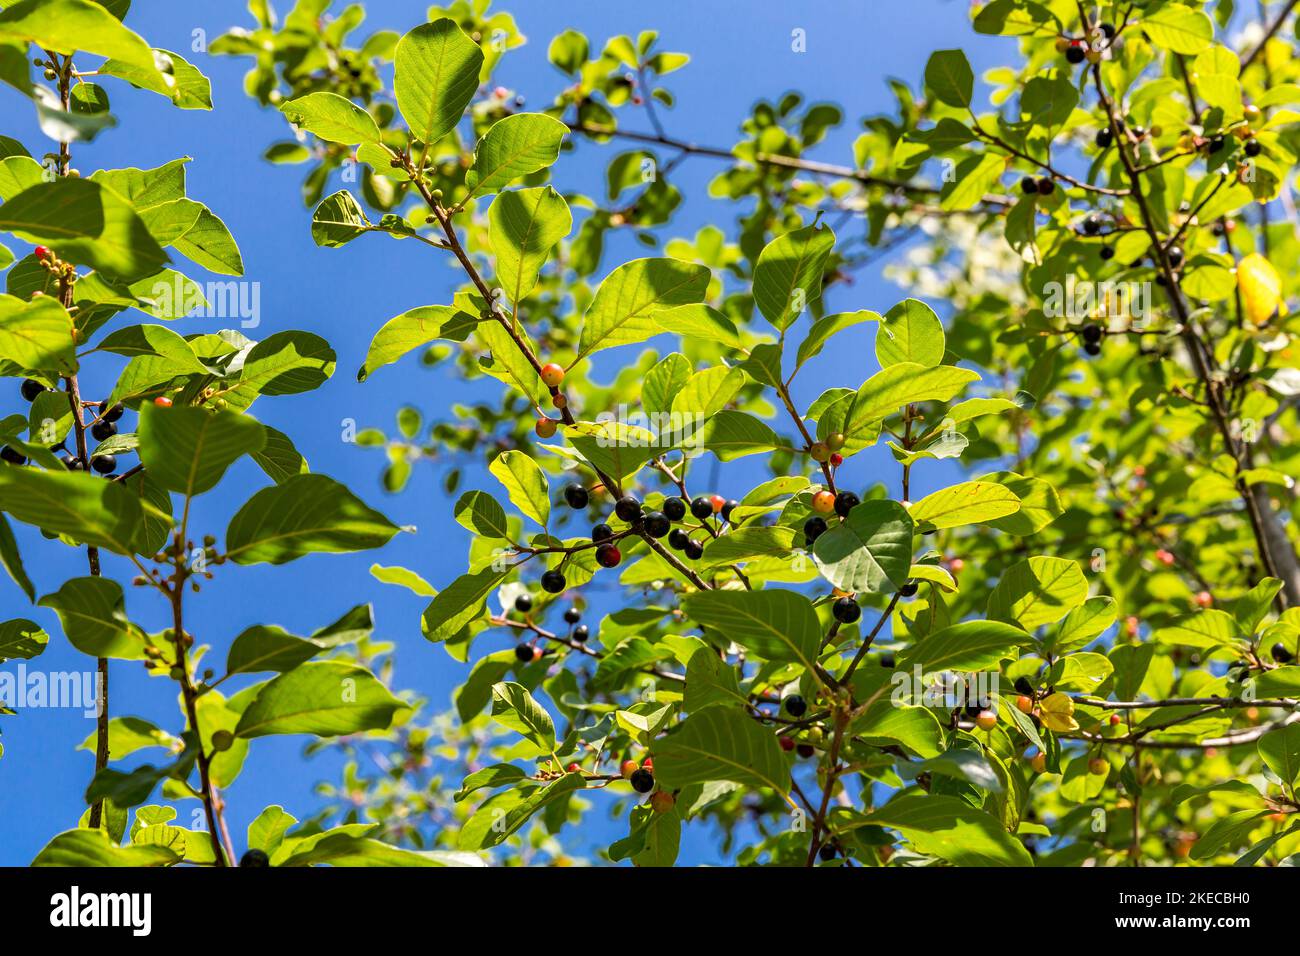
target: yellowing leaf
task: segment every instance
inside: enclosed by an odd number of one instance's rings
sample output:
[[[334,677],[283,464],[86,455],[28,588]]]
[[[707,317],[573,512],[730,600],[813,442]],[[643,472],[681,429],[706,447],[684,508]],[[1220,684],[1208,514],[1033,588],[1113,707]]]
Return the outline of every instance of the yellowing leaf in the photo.
[[[1247,317],[1258,326],[1264,324],[1281,305],[1281,283],[1279,275],[1268,259],[1257,253],[1253,253],[1240,260],[1237,269],[1237,279]]]
[[[1063,693],[1054,693],[1043,700],[1040,705],[1042,722],[1050,729],[1058,733],[1072,732],[1079,729],[1079,725],[1073,716],[1074,710],[1074,704],[1072,699]]]

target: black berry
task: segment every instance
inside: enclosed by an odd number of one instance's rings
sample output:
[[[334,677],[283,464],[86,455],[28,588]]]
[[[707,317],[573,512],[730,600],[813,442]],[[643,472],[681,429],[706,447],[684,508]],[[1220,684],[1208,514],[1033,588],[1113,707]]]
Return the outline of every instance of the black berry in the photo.
[[[726,502],[720,513],[723,520],[730,523],[732,514],[735,508],[741,504],[738,500],[733,499]]]
[[[703,546],[698,540],[690,539],[683,550],[686,557],[691,560],[697,560],[702,557],[704,552]]]
[[[1040,195],[1051,195],[1055,189],[1055,182],[1049,177],[1041,177],[1037,183],[1037,190]]]
[[[621,553],[615,545],[607,543],[597,547],[595,556],[598,564],[605,568],[612,568],[617,566],[621,560]]]
[[[1221,136],[1216,136],[1210,140],[1209,146],[1211,154],[1221,151],[1225,145],[1225,139]]]
[[[31,379],[25,379],[21,385],[21,393],[23,398],[29,402],[33,401],[42,393],[46,390],[45,386],[38,381]]]
[[[1100,28],[1104,36],[1108,39],[1113,39],[1116,33],[1115,27],[1110,22],[1101,22]]]
[[[850,511],[860,503],[859,497],[854,493],[845,491],[838,494],[835,499],[834,509],[836,513],[842,517],[847,517]]]
[[[1035,195],[1039,191],[1037,178],[1030,176],[1026,176],[1022,178],[1020,185],[1023,193],[1027,195]]]
[[[636,497],[631,495],[625,495],[616,501],[615,510],[615,514],[622,520],[629,523],[636,521],[641,516],[641,507],[640,503]]]
[[[654,511],[646,515],[644,526],[646,532],[653,538],[661,538],[667,535],[672,528],[669,518],[662,512]]]
[[[1084,233],[1088,235],[1095,235],[1101,230],[1102,222],[1101,218],[1095,214],[1090,214],[1084,220],[1082,226]]]
[[[1259,155],[1263,149],[1261,145],[1256,139],[1252,138],[1246,141],[1244,145],[1244,152],[1249,157],[1254,157]]]
[[[1099,252],[1101,259],[1107,261],[1113,259],[1115,252],[1114,247],[1108,246],[1102,246]]]
[[[1184,253],[1181,247],[1175,246],[1171,246],[1166,252],[1167,259],[1171,267],[1176,269],[1180,267],[1184,260]]]
[[[1100,342],[1103,333],[1100,325],[1094,323],[1090,323],[1083,326],[1081,333],[1082,337],[1085,342]]]
[[[115,424],[102,420],[95,422],[91,429],[92,436],[98,441],[103,441],[117,433],[117,428]]]
[[[0,459],[12,464],[21,465],[26,463],[26,457],[13,448],[7,445],[0,449]]]
[[[1095,136],[1095,144],[1102,149],[1108,148],[1113,143],[1113,135],[1109,127],[1099,129]]]
[[[632,786],[639,793],[647,793],[654,789],[655,781],[652,772],[643,768],[639,768],[632,773],[629,779]]]
[[[671,547],[676,550],[684,550],[689,543],[690,539],[686,531],[680,528],[673,528],[668,537],[668,542]]]
[[[587,491],[581,484],[575,483],[571,483],[566,486],[563,493],[566,503],[572,508],[576,510],[581,510],[587,508],[589,501],[589,496]]]
[[[807,711],[807,704],[804,698],[799,695],[790,695],[784,699],[783,703],[788,713],[797,718],[802,716]]]
[[[668,497],[663,503],[662,508],[663,513],[672,521],[679,521],[683,519],[687,511],[685,502],[679,497]]]
[[[239,862],[239,867],[252,867],[256,868],[265,867],[269,867],[269,857],[265,852],[259,849],[249,849],[241,858]]]
[[[1072,64],[1078,64],[1083,62],[1086,57],[1086,53],[1082,46],[1072,45],[1066,49],[1065,55],[1068,62]]]
[[[549,593],[560,593],[566,588],[566,581],[562,572],[557,569],[553,569],[545,572],[541,578],[541,585],[543,589]]]
[[[525,593],[517,596],[514,602],[514,606],[515,610],[521,613],[528,613],[533,608],[533,602],[531,597]]]
[[[592,542],[599,543],[612,539],[613,531],[611,527],[607,524],[602,523],[593,526],[591,534]]]
[[[819,848],[818,853],[819,859],[825,862],[835,859],[837,855],[836,848],[831,844],[825,844]]]
[[[861,609],[854,599],[847,597],[841,597],[833,603],[833,615],[838,622],[845,624],[851,624],[857,621],[861,616]]]
[[[1285,645],[1280,642],[1273,644],[1271,649],[1271,653],[1274,660],[1279,663],[1284,664],[1289,663],[1292,659],[1292,655]]]
[[[577,623],[581,618],[581,614],[576,607],[571,607],[565,610],[564,617],[565,622],[571,625]]]
[[[533,646],[528,644],[521,644],[515,647],[515,656],[522,662],[531,662],[535,656],[535,650]]]
[[[1032,696],[1035,692],[1033,686],[1026,676],[1020,676],[1013,681],[1013,686],[1016,691],[1027,696]]]
[[[807,545],[811,546],[819,536],[827,530],[827,525],[824,519],[819,516],[813,516],[806,521],[803,528],[805,535]]]
[[[713,515],[713,505],[709,498],[701,496],[695,499],[691,502],[690,509],[693,516],[700,520],[705,520]]]
[[[899,592],[902,597],[907,598],[915,596],[919,587],[917,582],[913,580],[909,580],[900,588]]]
[[[815,747],[810,744],[802,743],[797,745],[797,755],[803,758],[810,758],[814,756],[816,752]]]
[[[125,406],[119,402],[101,412],[102,421],[115,422],[121,418],[125,410]]]
[[[1088,355],[1094,357],[1100,355],[1101,351],[1101,344],[1098,342],[1086,342],[1083,347],[1084,352]]]
[[[582,643],[587,641],[589,637],[589,629],[587,625],[579,625],[573,629],[572,636],[573,640]]]

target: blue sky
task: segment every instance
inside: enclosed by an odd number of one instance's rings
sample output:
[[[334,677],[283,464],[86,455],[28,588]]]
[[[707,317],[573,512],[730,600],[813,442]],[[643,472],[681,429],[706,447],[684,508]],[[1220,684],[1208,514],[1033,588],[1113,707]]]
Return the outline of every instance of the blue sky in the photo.
[[[74,150],[74,163],[85,175],[96,168],[151,167],[188,154],[189,193],[221,215],[242,247],[247,279],[261,283],[262,326],[247,333],[256,339],[292,327],[314,331],[329,340],[340,357],[335,378],[313,394],[261,400],[253,410],[260,418],[292,435],[314,470],[338,477],[399,524],[417,527],[378,552],[309,558],[284,566],[223,569],[187,606],[188,627],[220,662],[231,639],[249,624],[273,622],[301,635],[330,622],[356,603],[374,601],[380,637],[398,644],[397,686],[415,688],[441,708],[468,670],[422,639],[417,623],[425,601],[372,580],[370,563],[408,565],[439,587],[463,570],[465,535],[431,469],[418,469],[405,493],[387,497],[377,484],[383,455],[340,440],[347,422],[389,429],[399,406],[414,403],[429,419],[445,413],[450,403],[495,395],[495,383],[466,386],[445,369],[423,370],[412,357],[358,385],[354,375],[375,328],[409,307],[447,302],[459,276],[427,246],[366,236],[343,251],[317,248],[309,236],[310,213],[298,199],[302,167],[271,166],[260,159],[264,147],[287,132],[279,114],[261,109],[241,92],[247,61],[189,53],[195,29],[213,39],[232,25],[252,25],[242,1],[220,0],[199,4],[136,0],[127,23],[153,45],[181,51],[213,80],[213,112],[176,111],[159,97],[117,85],[109,87],[119,127]],[[965,4],[954,0],[802,4],[797,11],[781,0],[725,4],[621,4],[576,0],[555,4],[532,1],[510,5],[530,43],[506,57],[496,81],[525,93],[533,104],[547,101],[566,81],[544,58],[549,37],[569,27],[587,33],[595,50],[611,35],[657,29],[663,48],[691,53],[692,65],[668,78],[679,105],[662,116],[672,135],[728,147],[753,103],[797,88],[809,99],[838,102],[852,118],[891,108],[886,77],[917,83],[930,50],[962,46],[979,72],[1007,53],[1006,43],[972,34]],[[94,728],[80,710],[44,709],[0,719],[5,755],[0,761],[0,865],[26,864],[53,834],[76,825],[93,765],[92,754],[73,750]],[[257,740],[243,774],[228,793],[230,826],[239,847],[247,823],[266,805],[279,802],[302,818],[318,805],[311,786],[334,772],[328,759],[303,760],[303,738]],[[797,379],[796,402],[805,405],[828,385],[856,385],[877,368],[866,326],[837,338],[837,348]],[[112,664],[112,713],[134,713],[178,730],[173,683],[147,677],[139,664]],[[706,222],[727,226],[737,211],[707,198],[703,189],[722,163],[699,158],[686,163],[673,177],[687,199],[664,234],[690,236]],[[50,648],[30,666],[46,671],[91,671],[94,663],[66,645],[52,611],[30,607],[17,587],[0,579],[0,619],[31,617],[52,633]],[[190,523],[196,534],[221,534],[237,506],[267,481],[247,460],[234,467],[217,493],[198,500]],[[40,595],[85,572],[84,554],[18,527],[25,562]],[[905,295],[872,269],[831,294],[831,310],[886,309]],[[39,133],[32,108],[8,87],[0,90],[1,132],[20,138],[37,157],[52,146]],[[593,191],[609,153],[584,143],[555,169],[558,188]],[[427,3],[372,1],[364,29],[407,29],[423,21]],[[150,631],[166,626],[165,608],[155,595],[128,588],[128,614]],[[106,395],[120,366],[114,359],[88,362],[81,388],[88,399]],[[851,119],[815,152],[823,160],[846,163],[859,126]],[[852,487],[868,485],[888,459],[875,451],[852,459],[843,472]],[[756,466],[724,471],[722,493],[739,495]],[[716,854],[687,831],[683,860],[709,860]],[[0,415],[25,410],[14,381],[0,397]],[[224,327],[220,320],[194,318],[173,326],[185,334]],[[104,571],[125,582],[134,572],[124,560],[107,556]],[[915,498],[946,476],[919,468]],[[806,30],[807,53],[791,53],[789,39],[794,28]],[[599,273],[603,276],[631,247],[611,246]],[[190,276],[205,279],[200,269],[181,263]]]

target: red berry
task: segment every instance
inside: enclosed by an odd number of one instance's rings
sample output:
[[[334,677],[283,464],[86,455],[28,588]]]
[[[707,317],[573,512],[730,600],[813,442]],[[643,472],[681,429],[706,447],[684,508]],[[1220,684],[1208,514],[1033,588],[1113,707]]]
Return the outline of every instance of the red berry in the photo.
[[[709,498],[714,514],[719,513],[726,504],[726,499],[719,495],[715,494]]]
[[[566,766],[566,771],[570,773],[580,772],[581,768],[580,763],[572,762]]]
[[[1121,717],[1117,714],[1111,714],[1109,718],[1109,722],[1111,726],[1115,726],[1121,724]]]
[[[545,439],[552,437],[555,434],[558,424],[555,420],[548,417],[542,417],[537,420],[535,427],[535,431],[538,437]]]
[[[795,749],[796,744],[793,738],[786,736],[779,736],[778,741],[780,746],[783,751],[789,752]]]
[[[640,768],[636,761],[630,760],[624,760],[620,766],[620,773],[625,778],[630,778],[633,773]]]
[[[154,404],[159,407],[171,407],[173,403],[171,398],[166,396],[159,396],[154,399]]]
[[[642,768],[648,771],[653,771],[654,766],[653,757],[647,757],[642,764]]]
[[[832,453],[829,459],[830,464],[834,467],[840,466],[843,462],[843,456],[838,453]]]
[[[50,250],[46,247],[42,245],[35,246],[34,254],[38,259],[45,260],[50,254]]]
[[[565,374],[563,367],[555,363],[549,363],[541,367],[540,376],[545,384],[550,387],[556,387],[563,381]]]
[[[1208,591],[1200,591],[1195,597],[1195,603],[1202,608],[1209,608],[1213,603],[1213,599]]]
[[[615,568],[621,561],[621,553],[615,545],[611,544],[602,544],[596,550],[596,560],[598,564],[605,568]]]
[[[955,575],[960,573],[964,567],[964,560],[960,558],[954,558],[949,563],[949,569],[951,573]]]
[[[672,794],[665,790],[659,790],[652,795],[649,802],[653,810],[660,813],[666,813],[674,807],[675,803],[675,798]]]

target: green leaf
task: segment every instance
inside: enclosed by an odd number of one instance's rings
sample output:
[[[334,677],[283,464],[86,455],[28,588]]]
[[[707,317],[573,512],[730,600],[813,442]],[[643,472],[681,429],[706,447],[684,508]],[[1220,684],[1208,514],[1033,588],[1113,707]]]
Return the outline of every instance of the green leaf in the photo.
[[[109,762],[117,761],[141,750],[153,748],[180,749],[180,740],[146,720],[136,717],[119,717],[109,720]],[[86,737],[77,749],[94,753],[98,744],[98,731],[93,731]]]
[[[836,240],[833,230],[820,225],[812,225],[778,237],[767,244],[760,254],[755,266],[753,289],[755,303],[765,318],[779,330],[785,330],[821,296],[823,270]]]
[[[793,547],[797,535],[802,542],[802,535],[792,528],[779,526],[744,525],[710,542],[706,548],[703,560],[705,566],[712,567],[747,561],[761,557],[787,555]]]
[[[144,658],[144,633],[126,617],[122,587],[114,580],[96,576],[69,579],[55,592],[40,598],[39,605],[54,609],[61,621],[65,635],[73,646],[90,656],[132,660]]]
[[[319,91],[297,97],[282,104],[279,109],[290,123],[303,129],[326,141],[346,145],[380,142],[380,132],[375,120],[369,113],[346,98],[333,92]]]
[[[492,717],[499,723],[517,732],[536,745],[540,752],[547,753],[554,751],[556,743],[554,722],[549,714],[532,696],[525,687],[517,683],[506,681],[492,685]]]
[[[702,431],[691,436],[691,443],[697,443],[724,462],[754,454],[789,448],[787,442],[781,438],[767,425],[750,414],[725,408],[709,419]]]
[[[483,613],[486,598],[506,576],[507,571],[497,571],[490,566],[478,572],[461,575],[451,585],[439,592],[425,610],[422,617],[422,631],[427,640],[438,642],[454,637],[463,627]]]
[[[727,780],[747,786],[769,788],[784,796],[789,791],[789,768],[772,733],[739,711],[720,707],[712,707],[691,715],[672,732],[654,743],[655,774],[661,787],[679,789],[694,783]]]
[[[378,580],[384,583],[402,586],[419,596],[432,597],[436,595],[437,591],[417,573],[406,568],[398,566],[382,566],[378,564],[371,564],[370,573]]]
[[[717,631],[725,640],[733,642],[768,660],[796,662],[811,670],[815,665],[823,634],[816,612],[807,597],[782,588],[751,591],[712,590],[687,594],[682,603],[684,614],[699,625]]]
[[[505,511],[495,498],[483,491],[472,490],[463,494],[455,505],[454,514],[458,523],[483,538],[509,540],[511,536]]]
[[[364,364],[357,374],[358,381],[365,381],[376,369],[394,362],[416,348],[438,339],[457,342],[463,342],[479,321],[476,317],[451,306],[423,306],[408,311],[391,319],[382,326],[371,341]]]
[[[1013,472],[998,472],[980,477],[980,481],[996,481],[1020,498],[1020,507],[1017,512],[986,522],[991,527],[1010,534],[1024,536],[1035,533],[1054,521],[1065,511],[1055,487],[1041,478],[1021,476]]]
[[[144,40],[125,26],[102,5],[84,0],[20,0],[0,13],[0,38],[7,42],[29,43],[41,48],[64,54],[83,53],[119,59],[147,71],[159,72],[153,52]]]
[[[258,492],[250,498],[231,520],[226,533],[227,555],[238,564],[282,564],[314,552],[340,553],[380,547],[400,530],[381,514],[369,508],[346,487],[322,474],[302,474]]]
[[[46,372],[57,375],[75,373],[78,367],[73,336],[73,321],[71,316],[53,296],[42,296],[27,302],[8,294],[0,294],[0,358],[25,370]]]
[[[1198,54],[1210,47],[1213,41],[1214,31],[1213,23],[1203,11],[1180,5],[1168,5],[1157,10],[1151,16],[1143,18],[1139,25],[1155,44],[1179,54],[1190,55]]]
[[[545,528],[550,515],[550,499],[549,486],[545,474],[533,459],[521,451],[509,450],[498,456],[489,466],[489,470],[505,487],[514,506]]]
[[[115,58],[108,59],[97,68],[100,73],[122,79],[137,87],[168,97],[177,108],[211,110],[212,106],[210,81],[203,73],[177,53],[160,48],[154,48],[155,67],[151,69]]]
[[[909,512],[914,522],[920,525],[941,529],[986,522],[1013,514],[1020,509],[1020,500],[1011,490],[1000,484],[980,481],[972,481],[957,484],[933,493],[915,503]]]
[[[325,340],[315,334],[303,331],[289,330],[275,333],[258,343],[246,354],[238,381],[224,392],[225,399],[235,407],[246,407],[260,395],[270,396],[296,394],[316,389],[332,376],[335,366],[336,354]]]
[[[796,369],[805,363],[820,353],[827,342],[836,333],[867,321],[880,321],[880,314],[871,311],[862,310],[854,312],[838,313],[825,316],[814,322],[809,331],[807,336],[798,348],[796,359]]]
[[[316,245],[324,247],[339,247],[368,232],[379,230],[370,221],[351,193],[346,190],[339,190],[322,200],[313,214],[311,233]]]
[[[163,357],[180,369],[204,375],[209,371],[198,359],[189,343],[180,335],[164,326],[152,325],[135,325],[118,329],[107,336],[96,346],[97,350],[130,357],[141,355],[151,355]]]
[[[979,380],[979,375],[972,371],[951,366],[926,367],[910,362],[902,362],[883,369],[867,380],[857,391],[849,407],[843,431],[847,438],[846,448],[856,451],[874,439],[876,423],[897,412],[907,404],[926,401],[949,401],[970,383]]]
[[[1155,630],[1152,635],[1153,639],[1162,643],[1193,647],[1212,648],[1232,643],[1239,635],[1238,625],[1232,615],[1218,609],[1208,609],[1179,619],[1169,625]]]
[[[265,443],[265,434],[261,424],[249,417],[235,412],[190,406],[164,408],[148,403],[141,406],[138,429],[140,458],[151,476],[167,489],[189,497],[208,491],[218,483],[230,465],[243,455],[260,451]]]
[[[485,802],[459,832],[456,845],[463,850],[478,850],[498,845],[520,829],[533,815],[548,805],[566,799],[572,792],[585,788],[585,779],[580,773],[567,773],[546,786],[529,789],[515,788],[495,795]]]
[[[925,69],[925,84],[935,95],[938,100],[947,105],[960,108],[970,107],[972,100],[974,75],[965,54],[960,50],[941,50],[931,54]]]
[[[976,620],[951,625],[925,637],[905,650],[899,660],[899,669],[908,669],[919,664],[925,672],[936,672],[944,670],[965,671],[978,671],[997,667],[998,662],[1012,655],[1014,648],[1027,645],[1030,641],[1024,631],[1006,623]]]
[[[518,113],[507,116],[495,123],[476,145],[473,164],[466,174],[465,182],[471,196],[495,193],[518,178],[546,168],[554,163],[568,127],[553,117],[540,113]]]
[[[909,793],[894,798],[883,806],[861,818],[862,823],[897,830],[920,852],[943,859],[957,866],[1033,866],[1033,859],[1017,839],[1005,831],[997,819],[955,797]]]
[[[708,267],[668,258],[635,259],[618,267],[602,282],[585,315],[579,343],[579,352],[573,363],[599,350],[625,344],[646,341],[661,330],[655,320],[656,314],[673,307],[701,301],[706,292],[710,276]]]
[[[169,259],[132,207],[116,194],[90,179],[60,177],[55,181],[32,186],[0,206],[0,230],[10,231],[29,242],[47,244],[62,258],[129,282],[157,273]]]
[[[310,471],[307,461],[297,450],[287,435],[269,426],[262,425],[266,441],[261,449],[250,454],[253,459],[264,472],[278,484],[290,478]]]
[[[714,366],[693,374],[672,399],[671,412],[682,422],[688,421],[697,416],[708,418],[720,411],[734,399],[745,383],[745,373],[738,368],[728,368],[724,366]]]
[[[1083,604],[1088,595],[1088,584],[1077,562],[1068,559],[1045,556],[1034,556],[1018,563],[1007,570],[989,596],[987,614],[989,618],[1018,624],[1027,631],[1061,620],[1070,610]]]
[[[489,209],[489,239],[496,261],[497,280],[505,292],[506,300],[517,307],[536,285],[538,274],[556,243],[568,235],[572,226],[572,214],[565,200],[550,186],[499,193]]]
[[[908,298],[897,304],[886,313],[877,332],[875,343],[876,356],[882,367],[908,362],[927,367],[939,366],[944,357],[946,341],[942,323],[931,308],[920,300]]]
[[[916,706],[899,706],[886,699],[877,702],[852,724],[852,732],[855,740],[878,746],[900,744],[924,758],[937,757],[943,750],[943,731],[934,715],[927,708]]]
[[[328,737],[389,727],[396,712],[409,708],[366,669],[341,661],[306,662],[264,684],[241,716],[236,731],[237,736],[247,739],[276,734],[306,734]]]
[[[175,250],[209,271],[224,275],[243,276],[243,261],[238,247],[224,222],[208,209],[204,207],[195,223],[182,238],[170,243]]]
[[[481,49],[451,19],[441,18],[433,22],[422,25],[405,34],[397,44],[394,56],[394,90],[399,108],[413,134],[424,143],[433,143],[456,127],[478,86],[483,56]]]
[[[739,689],[735,668],[720,658],[716,650],[702,645],[692,653],[687,662],[683,705],[688,713],[694,713],[714,705],[745,706],[748,698]]]
[[[1280,729],[1269,732],[1260,738],[1257,744],[1258,751],[1262,760],[1289,787],[1293,786],[1300,775],[1300,724],[1292,723]]]
[[[25,619],[14,619],[0,623],[0,662],[13,659],[29,660],[41,654],[48,644],[48,634],[32,621]]]
[[[164,846],[144,845],[122,847],[112,841],[105,830],[75,829],[58,834],[39,853],[31,865],[37,867],[126,867],[169,866],[181,861],[181,855]]]
[[[813,548],[813,556],[821,575],[842,591],[857,593],[871,593],[897,590],[907,581],[911,564],[914,524],[907,511],[899,503],[886,500],[864,501],[849,512],[849,517],[817,538]]]
[[[274,625],[255,625],[242,631],[232,642],[226,661],[227,674],[263,672],[267,671],[288,672],[326,649],[324,644],[295,636]]]
[[[1117,616],[1117,606],[1114,600],[1107,596],[1091,597],[1067,614],[1055,636],[1046,645],[1055,653],[1064,653],[1082,647],[1113,625]]]
[[[104,480],[83,472],[62,473],[26,468],[0,467],[0,510],[18,520],[56,534],[64,534],[77,541],[123,554],[136,553],[135,538],[142,528],[143,516],[139,498],[119,482]]]

